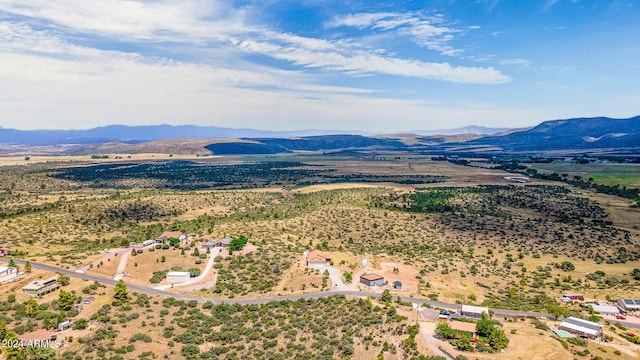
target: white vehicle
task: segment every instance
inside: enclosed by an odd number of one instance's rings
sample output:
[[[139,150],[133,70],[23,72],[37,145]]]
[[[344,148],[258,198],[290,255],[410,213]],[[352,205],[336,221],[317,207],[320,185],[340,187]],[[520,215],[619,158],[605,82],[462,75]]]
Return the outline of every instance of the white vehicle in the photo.
[[[104,253],[108,253],[111,251],[107,248],[105,248],[104,251]]]

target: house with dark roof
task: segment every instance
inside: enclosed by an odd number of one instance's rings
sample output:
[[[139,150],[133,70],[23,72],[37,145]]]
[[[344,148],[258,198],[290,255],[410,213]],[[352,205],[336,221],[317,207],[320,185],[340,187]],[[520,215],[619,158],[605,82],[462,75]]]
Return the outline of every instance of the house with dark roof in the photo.
[[[225,247],[229,246],[233,239],[229,237],[227,237],[222,239],[216,240],[210,240],[204,243],[201,248],[202,249],[206,250],[207,249],[212,249],[218,247]]]
[[[155,240],[156,243],[167,243],[171,238],[175,238],[180,240],[181,244],[182,243],[187,241],[187,234],[183,233],[180,231],[167,231],[169,232],[164,232],[157,238]]]

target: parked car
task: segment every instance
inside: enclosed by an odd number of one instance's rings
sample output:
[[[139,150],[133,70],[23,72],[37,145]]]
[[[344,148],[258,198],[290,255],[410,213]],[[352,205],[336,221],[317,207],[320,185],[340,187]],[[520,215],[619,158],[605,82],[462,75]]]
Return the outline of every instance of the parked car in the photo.
[[[626,320],[626,317],[622,315],[616,315],[616,319],[625,320]]]
[[[108,253],[111,251],[107,248],[105,248],[104,251],[104,253]]]

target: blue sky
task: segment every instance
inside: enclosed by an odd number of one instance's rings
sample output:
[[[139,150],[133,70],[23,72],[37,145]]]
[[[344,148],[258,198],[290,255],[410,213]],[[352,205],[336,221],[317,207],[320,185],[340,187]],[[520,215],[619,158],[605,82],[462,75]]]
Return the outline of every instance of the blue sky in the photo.
[[[629,117],[640,114],[640,3],[629,1],[544,0],[538,1],[475,0],[462,1],[388,1],[278,0],[256,1],[182,0],[0,0],[0,127],[30,129],[79,129],[112,124],[187,124],[279,130],[323,129],[388,133],[452,128],[470,125],[497,127],[526,127],[546,120],[587,116]]]

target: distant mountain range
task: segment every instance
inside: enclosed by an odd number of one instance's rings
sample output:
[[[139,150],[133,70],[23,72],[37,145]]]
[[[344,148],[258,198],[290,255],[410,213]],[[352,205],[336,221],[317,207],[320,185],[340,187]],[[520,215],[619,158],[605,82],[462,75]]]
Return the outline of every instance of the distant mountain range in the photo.
[[[23,153],[26,145],[48,152],[44,147],[58,145],[57,152],[67,154],[168,152],[179,154],[268,154],[301,151],[362,150],[391,150],[417,152],[431,151],[448,152],[490,151],[497,152],[540,152],[566,150],[587,151],[591,149],[615,149],[640,153],[640,116],[627,119],[614,119],[603,117],[546,121],[535,127],[528,129],[485,128],[475,126],[443,131],[417,131],[413,134],[370,136],[311,130],[295,132],[280,132],[212,127],[159,125],[155,126],[127,126],[117,125],[85,130],[47,130],[25,131],[0,128],[0,143],[9,149],[3,153]]]
[[[475,146],[479,145],[499,148],[504,151],[537,151],[589,149],[618,149],[631,148],[640,149],[640,116],[627,119],[613,119],[605,117],[587,118],[579,118],[563,120],[546,121],[531,129],[502,135],[482,137],[465,142],[466,146]]]
[[[267,137],[280,138],[303,136],[329,135],[343,133],[338,131],[305,130],[299,131],[266,131],[250,129],[236,129],[211,126],[207,127],[187,125],[176,126],[168,125],[140,126],[113,125],[83,130],[19,130],[0,128],[0,144],[11,145],[27,145],[44,146],[70,144],[98,144],[110,142],[136,143],[167,139],[180,139],[227,138],[263,138]]]
[[[420,130],[412,131],[411,133],[419,135],[427,136],[438,135],[458,135],[462,134],[479,135],[493,135],[506,132],[510,130],[510,128],[494,128],[478,126],[466,126],[466,127],[444,130],[438,130],[426,131]]]

